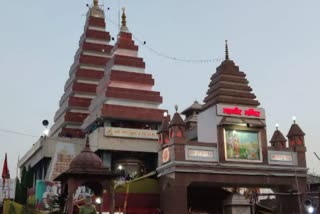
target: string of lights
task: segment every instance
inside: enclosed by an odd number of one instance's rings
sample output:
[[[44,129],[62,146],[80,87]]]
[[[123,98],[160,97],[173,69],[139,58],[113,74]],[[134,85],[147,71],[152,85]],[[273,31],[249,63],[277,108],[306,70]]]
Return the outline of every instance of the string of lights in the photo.
[[[223,58],[214,58],[196,59],[191,59],[186,57],[186,58],[172,56],[161,52],[151,47],[146,44],[146,41],[139,39],[136,35],[132,33],[132,37],[142,46],[139,47],[142,47],[148,50],[154,54],[160,57],[171,60],[176,61],[187,63],[212,63],[219,62],[223,61]],[[119,24],[118,24],[108,17],[105,18],[113,25],[117,27],[119,27]]]

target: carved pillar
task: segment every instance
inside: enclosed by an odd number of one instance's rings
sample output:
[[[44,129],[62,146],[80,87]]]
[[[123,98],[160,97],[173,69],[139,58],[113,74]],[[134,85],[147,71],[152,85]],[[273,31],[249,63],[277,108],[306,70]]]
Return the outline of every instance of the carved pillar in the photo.
[[[72,178],[71,178],[67,181],[68,185],[68,197],[67,204],[68,214],[73,214],[73,195],[76,190],[78,187],[78,185],[79,181]]]
[[[69,214],[73,214],[73,193],[68,193],[67,207],[68,213]]]

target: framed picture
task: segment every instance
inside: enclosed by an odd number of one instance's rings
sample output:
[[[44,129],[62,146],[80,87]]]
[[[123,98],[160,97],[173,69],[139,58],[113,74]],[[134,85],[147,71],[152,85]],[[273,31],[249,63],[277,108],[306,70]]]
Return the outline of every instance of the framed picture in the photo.
[[[261,162],[262,162],[262,154],[261,149],[260,136],[259,132],[255,131],[249,131],[237,130],[225,129],[224,132],[225,154],[225,156],[226,160],[235,161]]]

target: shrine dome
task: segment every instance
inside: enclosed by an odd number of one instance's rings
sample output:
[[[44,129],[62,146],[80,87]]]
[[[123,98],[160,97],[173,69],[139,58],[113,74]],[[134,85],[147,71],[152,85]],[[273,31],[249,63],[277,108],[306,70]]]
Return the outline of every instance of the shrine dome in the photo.
[[[89,142],[88,138],[87,138],[85,147],[84,148],[79,155],[78,155],[71,161],[70,166],[70,170],[77,168],[86,169],[92,169],[101,168],[103,167],[103,163],[99,156],[96,154],[90,149]]]

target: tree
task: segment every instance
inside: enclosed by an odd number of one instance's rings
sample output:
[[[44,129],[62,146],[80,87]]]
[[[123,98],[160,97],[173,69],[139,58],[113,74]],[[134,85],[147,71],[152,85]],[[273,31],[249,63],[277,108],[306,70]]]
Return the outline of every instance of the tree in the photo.
[[[26,204],[27,200],[27,192],[28,186],[27,177],[28,171],[27,173],[27,168],[24,166],[21,173],[21,182],[17,177],[16,188],[15,200],[17,203],[24,204],[22,205]],[[33,182],[32,179],[31,182]],[[32,177],[32,174],[31,175]]]
[[[26,181],[26,188],[29,189],[27,188],[32,188],[33,186],[33,175],[32,170],[30,165],[29,164],[28,170],[26,172],[26,179],[25,177]]]
[[[23,192],[22,194],[21,184],[20,180],[17,178],[16,177],[16,181],[15,196],[15,202],[20,203],[18,204],[23,204],[23,194],[22,196]]]
[[[24,166],[21,173],[21,185],[24,187],[26,187],[26,182],[27,168]]]

